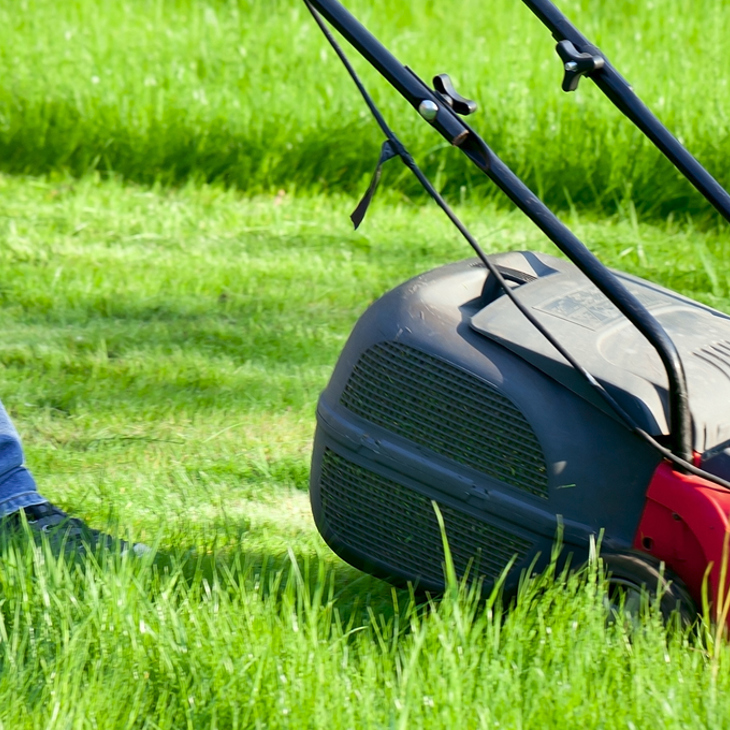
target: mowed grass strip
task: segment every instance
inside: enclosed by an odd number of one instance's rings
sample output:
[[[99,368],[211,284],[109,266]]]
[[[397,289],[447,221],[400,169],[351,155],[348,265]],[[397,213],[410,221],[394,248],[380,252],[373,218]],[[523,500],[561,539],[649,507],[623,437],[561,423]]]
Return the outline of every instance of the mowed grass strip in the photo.
[[[265,499],[282,486],[299,491],[304,505],[315,402],[354,323],[370,302],[399,282],[428,268],[470,255],[470,250],[437,209],[398,202],[384,193],[361,232],[353,233],[347,215],[354,201],[346,197],[245,197],[218,187],[188,187],[177,191],[141,188],[112,181],[4,178],[0,178],[0,256],[5,274],[0,297],[2,398],[23,433],[29,460],[45,490],[69,506],[106,520],[110,511],[146,536],[161,530],[175,543],[174,524],[231,508],[237,499]],[[632,207],[621,216],[598,222],[574,216],[576,229],[607,263],[653,279],[714,306],[728,309],[727,234],[722,228],[697,233],[690,223],[670,222],[659,228],[638,223]],[[523,216],[491,207],[464,206],[463,215],[487,249],[554,249]]]
[[[127,0],[113,4],[98,0],[20,0],[0,6],[0,169],[7,172],[41,174],[62,169],[78,176],[96,170],[140,182],[216,181],[253,193],[301,190],[352,191],[364,187],[374,165],[381,136],[356,91],[300,1],[276,0],[263,4],[242,0]],[[479,101],[480,111],[470,120],[500,155],[551,205],[613,211],[628,198],[641,210],[664,217],[670,210],[706,214],[710,208],[588,80],[573,95],[560,91],[562,69],[550,34],[519,0],[497,0],[493,3],[416,0],[398,5],[355,0],[347,6],[404,62],[429,81],[435,73],[450,72],[460,92]],[[720,0],[666,0],[660,4],[625,0],[608,5],[582,0],[565,0],[558,5],[589,38],[599,45],[656,113],[723,183],[730,182],[730,76],[726,60],[730,55],[730,6]],[[356,63],[391,123],[401,132],[438,186],[455,195],[486,194],[502,200],[492,187],[414,113],[364,62]],[[394,174],[399,188],[411,195],[421,194],[417,184],[403,171]]]
[[[411,275],[470,253],[437,209],[415,205],[383,190],[362,230],[353,234],[347,216],[354,202],[349,197],[245,196],[220,187],[146,188],[115,181],[0,177],[0,256],[4,273],[0,306],[0,391],[25,441],[28,461],[46,495],[97,527],[151,543],[165,556],[163,573],[144,561],[58,561],[47,555],[0,544],[0,718],[7,727],[142,728],[215,727],[587,727],[610,723],[635,727],[711,725],[728,710],[728,650],[710,637],[667,636],[654,619],[629,639],[630,626],[605,627],[602,587],[595,577],[530,584],[515,610],[505,620],[498,603],[475,603],[465,591],[433,606],[347,567],[323,545],[312,523],[306,491],[316,399],[357,316],[380,294]],[[608,221],[572,214],[571,224],[608,264],[643,275],[730,312],[727,232],[675,220],[658,227],[640,223],[630,205]],[[489,206],[465,205],[459,210],[487,249],[553,249],[522,215]]]

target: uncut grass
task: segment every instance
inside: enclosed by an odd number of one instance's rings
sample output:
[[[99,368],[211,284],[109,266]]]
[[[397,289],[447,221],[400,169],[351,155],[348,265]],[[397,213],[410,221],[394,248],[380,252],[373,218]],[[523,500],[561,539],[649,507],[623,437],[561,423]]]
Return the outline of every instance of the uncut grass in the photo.
[[[0,302],[0,393],[25,441],[27,458],[44,494],[97,527],[148,542],[168,556],[169,573],[161,575],[145,562],[59,564],[51,556],[4,546],[0,562],[0,689],[2,722],[9,727],[92,727],[103,718],[105,727],[268,727],[439,726],[600,726],[607,722],[646,727],[712,723],[728,709],[728,650],[678,634],[667,639],[654,620],[629,642],[624,626],[604,627],[600,589],[589,575],[564,587],[535,584],[508,618],[463,596],[432,607],[415,606],[410,596],[348,567],[323,546],[309,515],[306,492],[315,403],[354,321],[372,300],[410,275],[470,253],[438,211],[382,193],[360,232],[352,233],[347,215],[354,202],[348,197],[244,196],[221,187],[145,188],[113,180],[0,176],[0,252],[5,275]],[[628,204],[613,219],[597,220],[573,212],[570,223],[608,264],[639,274],[730,312],[729,238],[724,228],[696,230],[692,221],[672,219],[658,226],[642,223]],[[495,207],[466,204],[460,211],[487,249],[553,249],[522,216]]]
[[[289,564],[271,570],[247,568],[248,555],[229,555],[226,567],[209,576],[200,568],[185,575],[183,569],[161,576],[145,564],[110,560],[81,566],[53,558],[49,551],[22,552],[11,544],[3,547],[0,565],[0,590],[5,598],[0,609],[0,692],[3,722],[12,728],[99,726],[132,728],[363,727],[606,727],[713,727],[729,711],[727,645],[708,650],[682,632],[666,632],[655,613],[648,613],[639,632],[620,622],[605,626],[604,589],[594,570],[554,583],[552,573],[525,585],[515,607],[505,615],[496,596],[485,603],[454,583],[442,602],[417,605],[409,593],[392,591],[389,606],[384,599],[365,607],[341,601],[342,577],[319,562],[292,557]]]
[[[302,190],[350,191],[362,188],[374,165],[381,137],[346,75],[301,3],[206,0],[129,0],[125,2],[24,0],[0,5],[0,170],[17,173],[113,171],[133,181],[181,184],[189,180],[218,181],[251,193]],[[549,33],[518,0],[497,0],[486,10],[475,0],[379,5],[357,0],[347,6],[403,60],[428,80],[434,73],[451,72],[461,93],[479,100],[480,110],[473,122],[494,148],[549,204],[615,211],[622,201],[632,200],[640,210],[665,217],[672,210],[706,214],[708,206],[588,81],[573,95],[560,91],[561,68]],[[730,55],[730,6],[720,0],[667,0],[661,3],[624,1],[609,4],[568,0],[559,4],[577,26],[602,47],[640,95],[722,183],[730,183],[730,111],[726,60]],[[363,63],[358,64],[378,101],[441,189],[469,197],[476,189],[502,200],[485,179],[442,141]],[[421,194],[405,171],[397,182],[409,195]]]

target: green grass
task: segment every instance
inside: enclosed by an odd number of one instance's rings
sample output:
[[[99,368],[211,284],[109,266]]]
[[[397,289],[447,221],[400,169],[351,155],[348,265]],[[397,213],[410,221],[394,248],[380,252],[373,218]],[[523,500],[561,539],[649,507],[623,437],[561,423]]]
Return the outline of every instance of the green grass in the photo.
[[[235,561],[224,574],[206,580],[200,570],[187,582],[178,572],[158,583],[149,571],[126,562],[74,569],[41,553],[34,556],[7,554],[0,568],[0,584],[6,596],[0,628],[3,664],[0,686],[5,727],[233,728],[532,727],[684,727],[721,725],[730,707],[727,691],[728,651],[702,652],[677,633],[668,639],[655,616],[629,638],[624,625],[604,626],[601,586],[593,572],[558,587],[548,579],[526,588],[516,609],[505,617],[496,602],[480,603],[459,589],[440,603],[417,607],[408,595],[394,593],[389,611],[362,618],[339,600],[343,578],[312,561],[293,561],[282,571],[255,580],[236,572]]]
[[[168,573],[160,576],[144,561],[61,563],[46,555],[4,546],[0,569],[0,722],[12,728],[347,727],[653,727],[714,726],[728,713],[730,651],[711,637],[666,636],[654,617],[630,640],[625,626],[604,626],[601,583],[589,574],[553,584],[550,580],[528,584],[516,609],[504,617],[499,604],[476,603],[465,591],[433,606],[417,605],[409,595],[346,566],[324,546],[312,523],[306,492],[315,403],[352,325],[368,304],[391,286],[427,268],[468,255],[468,250],[435,207],[420,207],[383,193],[361,232],[353,233],[346,217],[354,202],[348,197],[245,196],[220,187],[146,188],[115,181],[0,177],[0,254],[4,274],[0,312],[0,392],[24,439],[28,462],[47,496],[95,526],[154,544],[171,559]],[[648,277],[730,312],[729,239],[724,229],[696,231],[690,220],[642,225],[630,206],[608,220],[574,213],[569,222],[608,264]],[[460,211],[488,250],[552,248],[524,217],[490,205],[464,205]]]
[[[304,7],[297,1],[145,0],[105,3],[95,0],[22,0],[0,4],[0,170],[13,173],[42,174],[61,170],[80,176],[90,171],[114,172],[132,181],[182,184],[189,180],[218,181],[248,192],[360,190],[373,169],[381,136],[358,95]],[[355,0],[350,9],[400,57],[426,79],[448,70],[464,94],[478,99],[481,110],[473,121],[496,151],[552,205],[614,211],[628,198],[643,212],[664,216],[671,211],[706,213],[708,206],[588,81],[572,96],[560,91],[561,68],[549,33],[518,0],[495,0],[488,9],[475,0],[454,3],[423,0],[374,7],[369,1]],[[589,37],[599,43],[640,95],[723,183],[730,183],[730,97],[726,58],[730,57],[730,6],[720,0],[666,0],[660,4],[623,1],[609,4],[567,0],[560,6]],[[488,182],[418,118],[364,63],[357,63],[387,116],[404,135],[437,185],[456,197],[487,193],[501,199]],[[419,195],[417,184],[394,164],[386,179],[407,195]]]
[[[247,198],[215,188],[157,191],[89,180],[46,182],[5,177],[0,183],[3,282],[1,355],[3,399],[25,435],[29,458],[51,490],[72,480],[69,506],[86,510],[114,508],[126,523],[129,505],[116,489],[132,483],[154,529],[159,525],[157,510],[179,513],[183,522],[219,503],[238,513],[231,498],[260,498],[262,481],[284,481],[294,489],[305,489],[314,404],[351,327],[366,305],[400,280],[443,262],[468,255],[468,250],[437,209],[400,204],[377,203],[364,233],[352,234],[346,214],[353,202],[343,198]],[[721,230],[698,233],[689,225],[641,226],[629,210],[624,218],[595,222],[576,218],[577,230],[610,264],[652,278],[713,305],[728,308],[727,237]],[[538,231],[518,214],[467,206],[463,214],[488,249],[551,248]]]
[[[425,603],[345,565],[324,545],[311,520],[307,492],[315,404],[354,322],[372,300],[411,275],[470,254],[441,213],[423,201],[408,173],[391,162],[366,225],[353,234],[347,216],[370,176],[381,138],[346,76],[300,3],[213,0],[19,1],[0,5],[0,395],[23,437],[27,459],[44,494],[91,525],[156,546],[168,568],[125,559],[65,561],[0,539],[0,728],[146,728],[675,727],[723,725],[730,709],[730,649],[706,623],[697,636],[665,631],[650,610],[641,629],[604,623],[604,590],[594,562],[581,574],[528,580],[514,608],[505,614],[497,595],[485,603],[452,584],[443,602]],[[588,82],[571,97],[559,92],[560,66],[548,33],[517,0],[492,2],[379,4],[357,0],[347,5],[403,60],[425,77],[450,71],[462,92],[481,102],[475,123],[498,153],[550,202],[604,261],[730,312],[730,237],[704,204]],[[658,114],[723,182],[729,183],[728,10],[720,0],[599,3],[573,0],[560,5],[604,50]],[[552,249],[539,232],[505,202],[361,63],[374,95],[435,181],[452,199],[486,250]]]

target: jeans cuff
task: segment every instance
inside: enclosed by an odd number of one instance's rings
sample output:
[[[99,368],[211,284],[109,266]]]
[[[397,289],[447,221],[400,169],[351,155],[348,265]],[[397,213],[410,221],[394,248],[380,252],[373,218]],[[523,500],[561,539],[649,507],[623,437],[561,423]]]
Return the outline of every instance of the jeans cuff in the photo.
[[[28,491],[28,492],[14,495],[6,500],[0,501],[0,518],[10,515],[26,507],[41,504],[48,501],[36,491]]]

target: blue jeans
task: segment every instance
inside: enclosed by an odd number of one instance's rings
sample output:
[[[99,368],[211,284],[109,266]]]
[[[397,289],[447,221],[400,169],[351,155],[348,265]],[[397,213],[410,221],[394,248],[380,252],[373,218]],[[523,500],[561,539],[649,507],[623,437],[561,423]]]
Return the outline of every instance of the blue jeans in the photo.
[[[24,465],[24,458],[18,434],[1,402],[0,405],[0,518],[26,507],[42,503],[47,500],[38,493],[35,481]]]

